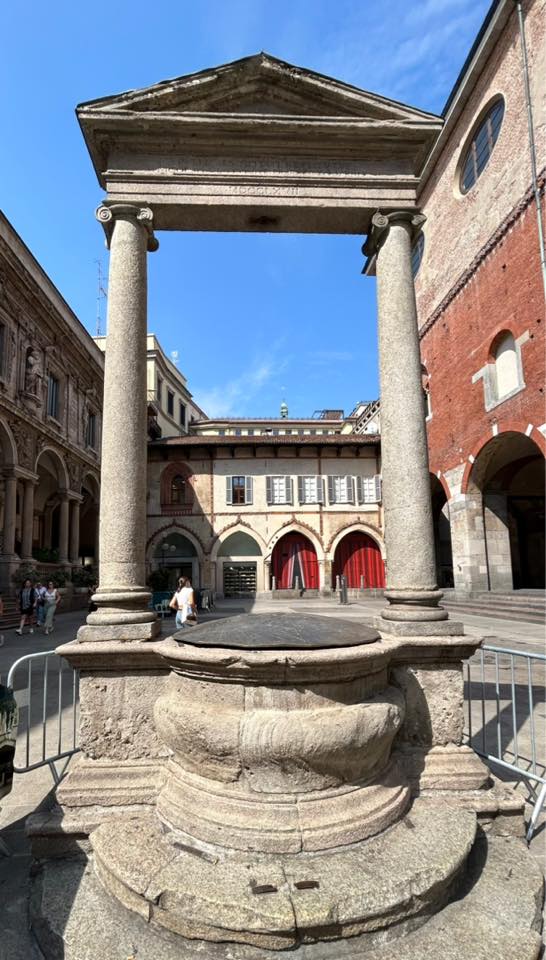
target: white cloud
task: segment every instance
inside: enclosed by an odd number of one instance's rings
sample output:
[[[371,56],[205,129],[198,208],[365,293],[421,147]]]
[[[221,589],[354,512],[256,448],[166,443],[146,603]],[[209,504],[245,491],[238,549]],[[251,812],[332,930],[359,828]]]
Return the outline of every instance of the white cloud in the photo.
[[[214,417],[245,415],[248,410],[249,401],[253,400],[264,386],[275,377],[279,376],[286,367],[290,358],[282,358],[274,356],[266,359],[257,360],[248,370],[222,384],[203,390],[196,388],[195,397],[201,407],[209,416]]]

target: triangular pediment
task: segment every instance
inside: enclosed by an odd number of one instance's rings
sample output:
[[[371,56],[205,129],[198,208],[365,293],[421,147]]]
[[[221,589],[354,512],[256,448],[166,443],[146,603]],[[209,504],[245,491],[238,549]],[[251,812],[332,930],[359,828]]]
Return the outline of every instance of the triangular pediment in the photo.
[[[149,87],[81,104],[77,111],[81,116],[87,113],[154,114],[201,114],[260,115],[300,117],[341,117],[396,122],[438,120],[433,115],[363,90],[303,68],[294,66],[265,53],[261,53],[225,65],[159,83]]]

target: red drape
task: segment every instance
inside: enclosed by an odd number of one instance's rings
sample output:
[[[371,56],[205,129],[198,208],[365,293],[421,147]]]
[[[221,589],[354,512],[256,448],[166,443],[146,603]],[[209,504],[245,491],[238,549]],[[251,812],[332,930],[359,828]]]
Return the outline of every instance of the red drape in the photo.
[[[315,550],[311,542],[302,534],[291,532],[282,537],[275,546],[272,555],[272,575],[276,578],[276,589],[292,589],[295,584],[295,576],[299,566],[300,584],[304,589],[318,589],[318,564]]]
[[[348,534],[340,541],[335,552],[333,567],[333,586],[335,586],[337,576],[344,575],[347,579],[347,586],[353,588],[361,588],[361,578],[365,577],[363,583],[365,588],[376,587],[382,589],[385,585],[385,576],[384,565],[378,545],[366,534],[356,531]]]

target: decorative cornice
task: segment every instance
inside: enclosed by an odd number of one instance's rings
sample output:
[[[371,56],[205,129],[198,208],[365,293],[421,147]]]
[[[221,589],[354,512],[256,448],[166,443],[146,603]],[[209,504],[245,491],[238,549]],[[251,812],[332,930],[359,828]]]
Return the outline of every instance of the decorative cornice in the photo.
[[[388,235],[392,223],[403,222],[409,223],[412,233],[412,238],[420,231],[426,219],[424,215],[414,210],[401,210],[387,213],[377,212],[372,216],[370,228],[365,242],[362,247],[362,252],[366,258],[362,273],[368,276],[373,274],[377,255]]]
[[[127,219],[136,221],[143,226],[147,234],[147,249],[149,253],[158,250],[159,242],[153,232],[153,211],[148,207],[143,207],[135,205],[122,203],[111,203],[105,202],[96,209],[96,218],[103,226],[106,238],[106,247],[110,249],[116,219]]]
[[[450,304],[466,286],[483,263],[504,238],[517,221],[525,212],[534,199],[533,187],[529,187],[520,201],[504,219],[465,270],[459,277],[430,316],[420,328],[419,332],[420,340],[425,336],[440,318]],[[539,192],[543,197],[546,186],[546,167],[539,173],[538,180]]]

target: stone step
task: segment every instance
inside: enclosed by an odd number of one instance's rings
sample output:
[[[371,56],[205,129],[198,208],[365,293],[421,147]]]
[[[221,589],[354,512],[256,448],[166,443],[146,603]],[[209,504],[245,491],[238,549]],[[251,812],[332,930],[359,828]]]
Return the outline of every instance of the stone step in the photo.
[[[157,926],[148,913],[129,911],[99,883],[92,865],[74,859],[43,862],[32,881],[31,922],[46,960],[103,960],[107,958],[136,956],[140,960],[283,960],[376,960],[482,960],[537,960],[541,951],[540,925],[543,890],[542,872],[521,839],[480,835],[468,860],[464,880],[452,901],[417,929],[403,931],[390,929],[339,939],[339,934],[329,941],[300,944],[286,952],[253,945],[185,939]],[[405,902],[408,912],[418,905],[418,888],[407,887]],[[201,918],[192,893],[183,908],[198,923]],[[440,824],[430,821],[431,834],[425,852],[443,837],[431,831]],[[414,863],[420,885],[427,870],[427,861]],[[352,894],[358,892],[355,875],[341,878],[344,887],[352,887]],[[371,890],[372,902],[381,902],[385,890],[379,886]],[[302,899],[313,892],[312,886],[299,891]],[[370,876],[377,870],[373,860],[369,861]],[[256,893],[256,902],[271,895]],[[138,882],[138,869],[132,882]],[[397,856],[392,871],[400,862]]]
[[[475,601],[453,601],[442,602],[442,607],[455,614],[467,613],[489,618],[504,619],[537,624],[544,624],[546,617],[544,610],[537,608],[531,608],[520,605],[512,605],[499,603],[495,605],[482,603]]]

